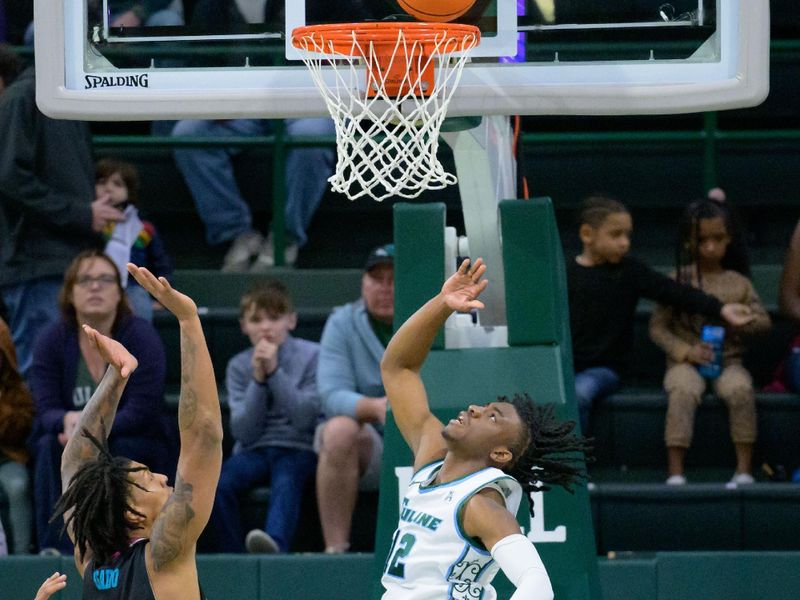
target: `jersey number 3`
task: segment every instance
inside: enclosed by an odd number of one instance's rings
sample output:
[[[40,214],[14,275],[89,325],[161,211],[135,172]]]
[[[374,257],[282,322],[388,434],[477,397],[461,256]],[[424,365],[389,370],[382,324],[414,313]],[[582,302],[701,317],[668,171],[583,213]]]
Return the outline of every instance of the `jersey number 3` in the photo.
[[[386,574],[393,577],[403,579],[405,578],[405,559],[408,555],[416,542],[416,538],[413,534],[407,533],[400,538],[395,537],[395,539],[390,550],[386,568]]]

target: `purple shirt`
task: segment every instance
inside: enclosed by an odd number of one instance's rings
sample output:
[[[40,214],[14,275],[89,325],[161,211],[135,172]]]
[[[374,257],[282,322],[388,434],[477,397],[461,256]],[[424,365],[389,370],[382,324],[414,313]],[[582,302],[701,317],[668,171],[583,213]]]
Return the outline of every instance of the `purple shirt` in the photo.
[[[113,333],[113,338],[123,344],[138,361],[138,367],[131,377],[120,400],[112,432],[116,435],[154,437],[161,438],[164,433],[159,423],[165,409],[164,388],[166,365],[164,349],[161,339],[152,325],[140,318],[131,316],[122,319]],[[37,413],[37,433],[57,434],[62,431],[64,414],[68,411],[81,409],[73,404],[73,395],[80,355],[77,327],[62,320],[46,328],[38,339],[34,350],[30,381]]]

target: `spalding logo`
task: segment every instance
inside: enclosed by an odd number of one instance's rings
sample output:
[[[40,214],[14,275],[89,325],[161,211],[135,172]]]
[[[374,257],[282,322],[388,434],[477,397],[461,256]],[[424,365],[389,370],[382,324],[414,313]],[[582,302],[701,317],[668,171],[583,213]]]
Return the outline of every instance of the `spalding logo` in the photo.
[[[145,88],[149,87],[149,82],[148,73],[135,75],[117,75],[111,76],[89,75],[85,75],[85,89],[91,89],[117,87],[121,87],[136,88],[140,87]]]

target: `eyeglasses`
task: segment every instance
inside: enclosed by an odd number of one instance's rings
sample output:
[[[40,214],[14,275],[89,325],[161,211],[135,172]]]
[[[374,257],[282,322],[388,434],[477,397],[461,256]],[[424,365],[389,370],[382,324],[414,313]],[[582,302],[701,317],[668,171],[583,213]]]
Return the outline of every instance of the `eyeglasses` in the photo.
[[[84,288],[90,288],[93,284],[97,284],[102,288],[103,288],[116,283],[118,279],[113,275],[105,274],[94,277],[86,275],[77,278],[75,285]]]

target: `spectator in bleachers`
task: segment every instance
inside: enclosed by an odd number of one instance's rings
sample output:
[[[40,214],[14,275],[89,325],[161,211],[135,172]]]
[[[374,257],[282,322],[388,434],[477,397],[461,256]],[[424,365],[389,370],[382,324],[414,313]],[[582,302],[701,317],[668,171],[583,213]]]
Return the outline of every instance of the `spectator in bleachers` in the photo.
[[[33,404],[31,395],[17,369],[16,355],[9,328],[4,321],[0,318],[0,488],[8,500],[8,517],[6,533],[10,535],[13,542],[12,548],[13,554],[25,554],[30,552],[33,520],[29,478],[26,466],[28,456],[26,441],[31,431],[33,420]]]
[[[318,430],[319,462],[317,472],[317,496],[326,553],[345,553],[350,547],[351,522],[359,490],[377,490],[379,483],[387,400],[380,373],[380,361],[392,334],[394,299],[394,245],[386,245],[374,249],[368,257],[362,279],[361,300],[334,309],[327,321],[321,337],[317,382],[327,420]]]
[[[785,256],[779,292],[779,306],[781,313],[795,324],[800,324],[800,222],[798,222],[792,235],[789,246]],[[788,354],[776,372],[774,380],[766,387],[771,391],[784,392],[788,390],[795,392],[800,392],[800,334],[790,342]]]
[[[739,484],[752,484],[752,453],[757,434],[755,399],[751,376],[741,363],[744,347],[742,335],[764,332],[771,326],[770,319],[747,275],[749,266],[739,258],[745,254],[732,248],[733,241],[741,239],[734,227],[734,222],[724,204],[713,200],[700,200],[688,206],[679,225],[676,271],[672,275],[678,282],[698,288],[726,303],[739,303],[749,307],[753,319],[744,326],[726,328],[719,374],[716,378],[704,378],[697,368],[717,360],[713,348],[701,338],[704,325],[719,324],[719,320],[666,306],[657,306],[650,320],[650,337],[667,354],[667,368],[664,378],[664,387],[669,397],[665,428],[665,441],[668,453],[668,485],[682,485],[686,483],[684,468],[685,455],[692,442],[695,414],[708,383],[712,383],[715,393],[726,403],[729,412],[730,432],[736,452],[736,469],[730,483]]]
[[[234,174],[233,159],[243,149],[239,147],[208,147],[204,148],[178,148],[174,150],[175,161],[185,180],[206,230],[206,241],[213,246],[230,243],[222,264],[223,271],[240,272],[248,271],[263,272],[275,265],[274,242],[271,233],[265,237],[254,226],[250,206],[241,194]],[[290,267],[295,263],[299,250],[307,243],[307,230],[327,187],[327,179],[332,174],[335,161],[333,149],[329,147],[299,147],[288,150],[285,167],[285,228],[287,243],[284,253],[284,263]],[[192,25],[204,29],[223,22],[231,25],[262,21],[275,24],[283,22],[278,14],[275,2],[233,2],[229,0],[201,0],[194,9]],[[233,119],[229,120],[185,120],[177,122],[171,134],[176,137],[256,137],[270,134],[275,127],[271,121],[258,119]],[[332,119],[326,118],[291,119],[285,120],[285,133],[288,138],[300,136],[333,136],[335,129]]]
[[[95,173],[95,188],[97,197],[107,195],[111,197],[112,205],[123,213],[123,220],[119,222],[109,222],[103,230],[103,236],[106,241],[105,252],[115,263],[121,275],[123,287],[134,314],[148,321],[152,321],[154,301],[146,290],[132,277],[128,277],[126,266],[128,261],[146,268],[157,277],[172,278],[172,263],[152,222],[140,220],[137,207],[139,194],[139,177],[136,167],[130,163],[114,159],[106,158],[97,162]]]
[[[110,14],[109,26],[116,28],[178,26],[183,24],[182,9],[182,3],[174,0],[108,0],[107,4],[100,0],[88,0],[86,5],[89,18],[95,22],[102,22],[103,10],[107,9]],[[28,25],[24,35],[24,43],[30,46],[34,45],[34,23],[32,20]]]
[[[173,0],[108,0],[108,7],[112,15],[110,26],[115,27],[137,27],[142,25],[151,26],[174,26],[184,23],[179,10],[175,10]],[[102,8],[103,2],[97,2]]]
[[[206,230],[206,240],[212,247],[231,242],[222,263],[222,270],[230,272],[263,272],[275,265],[274,242],[271,233],[265,237],[254,226],[250,206],[242,196],[234,175],[232,158],[241,152],[241,147],[209,147],[205,148],[175,148],[174,153],[176,163],[186,182]],[[284,263],[291,267],[296,261],[299,250],[307,241],[307,229],[327,187],[327,178],[333,173],[334,151],[327,147],[292,148],[286,155],[285,176],[286,191],[285,208],[285,224],[288,243],[284,253]],[[270,134],[272,127],[271,121],[254,119],[210,120],[181,120],[175,126],[171,134],[176,137],[220,137],[231,136],[252,137]],[[287,137],[333,135],[334,122],[329,118],[313,119],[290,119],[285,122]]]
[[[597,401],[613,393],[618,388],[632,355],[634,314],[638,300],[643,297],[689,312],[713,318],[721,316],[732,325],[743,325],[752,318],[748,307],[740,304],[725,304],[695,288],[682,285],[657,272],[639,260],[628,255],[633,225],[631,215],[625,206],[617,200],[595,195],[583,201],[579,214],[579,235],[584,249],[566,264],[576,392],[582,430],[587,431],[592,406]]]
[[[21,373],[27,377],[30,366],[33,346],[41,329],[58,318],[57,296],[64,271],[72,258],[81,250],[102,245],[102,237],[98,234],[108,222],[122,220],[122,213],[113,207],[109,196],[96,196],[93,187],[93,165],[89,127],[86,122],[49,119],[37,109],[35,101],[35,78],[32,66],[18,76],[0,95],[0,233],[0,295],[7,308]],[[6,85],[14,78],[5,68],[1,74]],[[7,65],[7,53],[0,50],[0,65]]]
[[[60,534],[61,524],[48,522],[61,492],[60,463],[63,448],[75,432],[82,410],[102,379],[107,365],[87,335],[79,335],[79,326],[85,324],[123,344],[138,360],[139,366],[131,378],[121,398],[109,442],[112,453],[143,463],[156,473],[174,474],[173,442],[170,438],[164,403],[165,355],[161,339],[151,324],[132,315],[123,290],[119,273],[113,261],[98,251],[87,251],[78,255],[66,270],[59,298],[61,319],[44,330],[35,347],[31,384],[37,414],[32,444],[35,453],[34,468],[34,494],[38,542],[40,549],[54,548],[61,551],[72,551],[70,542]]]
[[[236,442],[233,453],[223,464],[209,530],[215,532],[218,552],[288,552],[297,526],[304,491],[315,471],[317,459],[313,447],[314,432],[322,411],[315,381],[319,344],[291,336],[298,319],[287,287],[277,280],[267,280],[256,285],[243,295],[240,304],[240,324],[242,332],[250,339],[251,347],[234,356],[227,365],[226,383],[231,429]],[[239,511],[239,498],[255,487],[268,484],[270,488],[269,505],[264,530],[254,529],[244,536]]]

